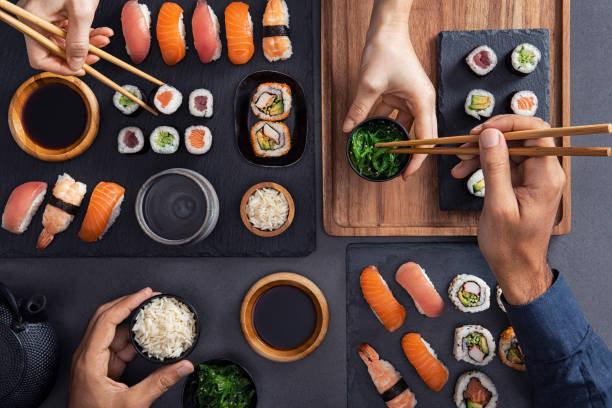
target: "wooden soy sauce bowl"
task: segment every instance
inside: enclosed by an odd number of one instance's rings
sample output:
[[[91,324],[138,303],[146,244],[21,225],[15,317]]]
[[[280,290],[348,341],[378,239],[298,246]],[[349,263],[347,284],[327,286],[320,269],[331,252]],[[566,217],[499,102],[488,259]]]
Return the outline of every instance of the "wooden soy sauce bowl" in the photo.
[[[254,234],[263,237],[274,237],[283,233],[291,225],[295,215],[295,205],[291,195],[283,186],[273,182],[262,182],[253,186],[245,192],[241,201],[240,208],[240,213],[242,221],[246,228]],[[246,208],[249,197],[257,190],[262,188],[270,188],[281,192],[287,201],[289,208],[289,213],[286,221],[280,228],[270,231],[261,230],[254,227],[249,220],[246,212]]]
[[[317,349],[325,338],[329,323],[329,312],[326,300],[321,290],[311,281],[305,277],[294,273],[283,272],[269,275],[261,279],[252,286],[245,296],[241,307],[240,316],[241,329],[247,342],[254,351],[263,357],[276,362],[292,362],[305,358]],[[299,347],[289,350],[281,350],[271,347],[258,336],[253,320],[253,311],[256,303],[261,295],[268,290],[278,286],[292,286],[301,290],[312,300],[316,313],[315,329],[309,339]]]
[[[27,80],[17,89],[10,102],[8,116],[9,128],[14,140],[24,152],[40,160],[54,162],[65,161],[80,155],[88,149],[95,139],[98,131],[99,123],[99,106],[95,94],[83,81],[73,76],[62,76],[47,72],[44,72],[33,76]],[[86,125],[81,137],[69,146],[58,149],[50,149],[39,145],[30,138],[25,129],[22,119],[22,111],[29,97],[34,91],[43,86],[52,83],[58,83],[67,86],[77,92],[82,99],[86,110]]]

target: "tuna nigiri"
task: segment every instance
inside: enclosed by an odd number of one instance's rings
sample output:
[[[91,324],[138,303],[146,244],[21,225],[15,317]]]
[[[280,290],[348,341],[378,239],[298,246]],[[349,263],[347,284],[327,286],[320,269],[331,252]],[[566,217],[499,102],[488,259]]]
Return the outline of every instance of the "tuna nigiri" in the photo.
[[[444,313],[445,307],[444,301],[436,290],[424,269],[414,262],[409,262],[400,266],[396,274],[396,281],[410,294],[419,313],[424,314],[429,317],[437,317]]]
[[[396,300],[386,283],[375,266],[368,266],[362,272],[360,279],[360,283],[363,295],[365,299],[378,319],[390,333],[396,330],[403,325],[406,314],[404,307]]]
[[[86,242],[94,242],[102,237],[113,224],[119,215],[124,197],[125,189],[121,186],[115,183],[109,182],[100,182],[95,188],[92,194],[85,217],[78,235],[80,239]]]
[[[26,231],[29,226],[33,216],[35,215],[43,201],[47,191],[47,183],[41,182],[27,182],[15,188],[10,195],[5,207],[2,217],[2,228],[15,234],[20,234]]]
[[[289,36],[289,12],[285,0],[268,0],[263,17],[263,49],[264,55],[270,62],[288,59],[292,56],[292,45]]]
[[[373,347],[366,343],[362,343],[357,349],[358,353],[362,360],[366,365],[371,378],[377,390],[389,408],[413,408],[416,404],[416,399],[414,395],[410,390],[398,371],[388,362],[380,359],[378,354]]]
[[[249,61],[254,53],[253,32],[253,25],[249,11],[249,7],[246,3],[240,2],[232,2],[225,8],[225,19],[228,54],[230,61],[234,64],[243,64]]]
[[[162,4],[158,17],[156,29],[157,37],[163,60],[167,65],[171,66],[176,64],[184,58],[186,46],[185,43],[185,29],[183,21],[183,10],[177,3],[167,2]]]
[[[84,183],[75,181],[70,175],[65,173],[59,176],[53,190],[52,195],[45,208],[42,223],[44,228],[38,239],[37,248],[41,250],[47,247],[58,233],[65,231],[73,220],[79,209],[82,201],[86,193],[87,187]]]
[[[406,356],[424,382],[434,391],[440,391],[446,383],[448,378],[448,370],[445,365],[440,362],[431,346],[423,339],[419,333],[408,333],[402,339],[402,347]]]
[[[220,25],[217,17],[213,10],[205,0],[197,0],[197,4],[192,19],[192,25],[194,44],[201,62],[206,63],[217,60],[221,56],[222,46],[219,33],[220,31]]]
[[[150,31],[151,17],[150,12],[147,5],[138,3],[138,0],[128,0],[123,7],[121,16],[122,28],[123,33],[126,44],[126,50],[134,64],[138,64],[144,61],[148,54],[150,49],[151,37]]]

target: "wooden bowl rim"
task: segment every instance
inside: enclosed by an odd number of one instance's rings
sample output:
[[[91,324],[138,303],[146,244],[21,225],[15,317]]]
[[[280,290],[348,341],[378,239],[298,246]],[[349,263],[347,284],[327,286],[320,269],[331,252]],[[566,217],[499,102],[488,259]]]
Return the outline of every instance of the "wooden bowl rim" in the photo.
[[[260,182],[249,188],[243,195],[240,206],[240,213],[242,221],[246,228],[254,234],[263,237],[274,237],[280,235],[289,228],[293,221],[295,214],[295,205],[292,196],[286,188],[274,182]],[[270,231],[265,231],[257,229],[251,224],[246,213],[246,207],[248,199],[255,191],[262,188],[271,188],[281,192],[288,202],[289,208],[289,213],[286,221],[281,227],[276,230]]]
[[[249,290],[242,301],[240,316],[241,328],[246,341],[253,350],[261,356],[270,360],[278,362],[293,362],[305,358],[316,350],[324,340],[329,327],[329,309],[324,295],[316,284],[304,276],[289,272],[281,272],[268,275],[258,280]],[[271,347],[257,336],[252,319],[252,310],[259,296],[270,288],[282,285],[291,285],[305,292],[311,299],[317,310],[317,325],[311,337],[300,347],[290,350],[278,350]]]
[[[65,161],[81,155],[88,149],[96,138],[99,126],[99,106],[96,96],[88,85],[78,78],[73,76],[63,76],[47,72],[34,75],[23,82],[15,92],[9,104],[8,119],[9,129],[14,140],[24,152],[40,160],[54,162]],[[76,91],[81,97],[86,107],[88,115],[85,131],[79,140],[66,148],[58,149],[49,149],[37,145],[28,137],[21,120],[21,112],[25,102],[31,93],[40,87],[42,82],[47,83],[63,83]]]

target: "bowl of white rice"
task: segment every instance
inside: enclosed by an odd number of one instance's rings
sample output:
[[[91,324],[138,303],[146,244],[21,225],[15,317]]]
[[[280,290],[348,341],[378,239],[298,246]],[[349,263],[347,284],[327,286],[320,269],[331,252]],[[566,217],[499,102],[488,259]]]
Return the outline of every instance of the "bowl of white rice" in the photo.
[[[200,331],[198,315],[193,306],[178,296],[166,294],[161,294],[152,297],[145,301],[134,310],[130,323],[130,337],[133,345],[140,356],[154,363],[172,363],[186,358],[195,347],[199,338]]]
[[[255,185],[246,191],[242,198],[240,210],[242,220],[246,228],[254,234],[263,237],[271,237],[278,236],[289,228],[294,218],[295,212],[295,206],[290,193],[282,186],[276,183],[270,182],[263,182]]]

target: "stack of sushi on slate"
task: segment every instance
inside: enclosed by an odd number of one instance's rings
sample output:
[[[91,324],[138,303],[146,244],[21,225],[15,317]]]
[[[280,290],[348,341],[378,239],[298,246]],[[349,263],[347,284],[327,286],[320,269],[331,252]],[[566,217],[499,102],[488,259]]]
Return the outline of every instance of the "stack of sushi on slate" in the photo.
[[[541,58],[541,53],[539,49],[533,45],[528,43],[523,43],[514,48],[509,57],[510,63],[514,71],[520,75],[527,75],[535,71]],[[495,98],[491,92],[483,89],[473,89],[467,95],[464,106],[465,113],[479,120],[483,117],[490,117],[495,107]],[[486,45],[482,45],[477,47],[468,54],[465,61],[469,68],[478,76],[485,76],[494,70],[497,64],[498,59],[496,54],[493,49]],[[523,90],[515,93],[511,99],[510,108],[513,113],[525,116],[534,116],[538,108],[538,99],[534,92],[527,90]]]
[[[180,138],[178,130],[169,126],[159,126],[152,131],[149,140],[152,149],[155,153],[164,154],[173,154],[178,150],[180,143]],[[164,84],[157,89],[152,98],[153,104],[158,111],[165,115],[172,115],[182,106],[183,96],[179,90],[169,85]],[[212,133],[207,126],[195,125],[187,128],[184,135],[184,142],[188,152],[195,155],[200,155],[209,151],[212,144]],[[133,154],[141,152],[145,145],[143,130],[135,126],[129,126],[120,130],[118,137],[118,151],[122,154]],[[201,88],[193,90],[189,97],[189,110],[193,117],[210,118],[213,114],[213,95],[209,90]],[[132,116],[138,113],[139,106],[116,91],[113,100],[115,107],[122,113],[128,116]],[[124,85],[123,87],[141,100],[142,94],[138,88],[132,85]]]
[[[292,102],[291,89],[288,85],[281,83],[262,83],[258,87],[251,100],[251,108],[254,114],[261,120],[254,125],[251,129],[251,143],[255,154],[260,157],[277,157],[282,156],[288,153],[291,147],[291,139],[289,129],[284,123],[280,122],[289,116]]]

